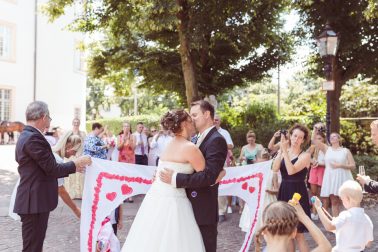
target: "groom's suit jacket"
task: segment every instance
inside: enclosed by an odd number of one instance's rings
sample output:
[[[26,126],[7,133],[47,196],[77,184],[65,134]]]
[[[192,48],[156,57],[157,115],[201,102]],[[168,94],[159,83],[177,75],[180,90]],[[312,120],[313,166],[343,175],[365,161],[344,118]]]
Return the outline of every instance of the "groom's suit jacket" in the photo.
[[[52,152],[50,145],[42,134],[36,129],[30,126],[26,126],[20,136],[16,146],[16,160],[19,164],[18,169],[20,176],[20,183],[18,187],[15,201],[14,212],[20,214],[32,214],[49,212],[56,208],[58,201],[58,189],[57,178],[67,176],[71,173],[73,173],[77,170],[73,161],[62,164],[57,163]]]
[[[205,167],[204,171],[198,172],[191,174],[184,174],[178,173],[176,177],[176,188],[186,188],[186,192],[188,197],[191,202],[196,220],[198,225],[212,225],[218,223],[218,184],[214,184],[219,174],[222,170],[224,166],[227,154],[227,145],[225,140],[215,127],[209,131],[209,132],[199,147],[205,159]]]

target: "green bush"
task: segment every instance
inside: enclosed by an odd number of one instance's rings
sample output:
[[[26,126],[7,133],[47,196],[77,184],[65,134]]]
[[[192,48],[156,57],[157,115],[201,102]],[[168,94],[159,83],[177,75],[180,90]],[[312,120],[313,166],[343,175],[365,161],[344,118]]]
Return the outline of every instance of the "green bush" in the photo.
[[[131,124],[132,130],[134,133],[136,126],[137,122],[143,122],[145,126],[149,127],[153,126],[158,127],[160,124],[161,115],[138,115],[136,116],[130,116],[117,118],[107,119],[100,119],[93,121],[87,121],[86,126],[87,132],[91,132],[91,128],[93,123],[96,122],[100,123],[104,126],[106,125],[110,131],[114,134],[118,134],[122,129],[122,125],[125,121]]]
[[[354,157],[356,164],[356,168],[353,172],[354,178],[358,172],[358,168],[361,164],[362,165],[364,166],[366,175],[369,175],[372,179],[377,180],[378,180],[378,157],[376,156],[359,155],[355,155]]]
[[[369,128],[370,123],[364,126],[360,121],[345,121],[341,120],[341,128],[340,132],[343,139],[343,145],[351,150],[353,154],[361,155],[365,155],[369,154],[373,155],[377,155],[378,153],[371,140],[370,133],[370,126]]]
[[[242,146],[246,144],[246,134],[249,130],[253,130],[256,135],[256,142],[261,144],[266,148],[275,131],[282,129],[286,129],[293,124],[290,119],[288,121],[278,118],[275,106],[273,104],[260,102],[254,102],[245,109],[243,110],[239,108],[234,109],[227,107],[219,113],[222,119],[222,127],[229,130],[235,146]]]

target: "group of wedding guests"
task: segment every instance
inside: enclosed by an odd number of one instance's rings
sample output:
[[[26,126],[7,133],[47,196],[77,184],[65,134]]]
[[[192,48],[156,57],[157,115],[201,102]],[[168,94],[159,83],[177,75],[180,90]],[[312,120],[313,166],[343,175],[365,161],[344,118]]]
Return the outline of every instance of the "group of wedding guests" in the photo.
[[[247,144],[242,147],[238,161],[241,166],[269,160],[275,154],[272,170],[268,180],[264,205],[266,208],[264,216],[260,216],[258,226],[263,229],[269,229],[273,236],[278,232],[264,224],[264,218],[269,212],[278,207],[283,209],[282,215],[296,213],[291,222],[287,222],[285,227],[287,231],[296,227],[295,240],[300,251],[308,251],[308,245],[302,234],[309,231],[317,242],[323,239],[310,222],[309,216],[313,220],[321,220],[327,230],[332,231],[340,229],[348,219],[353,224],[346,225],[348,231],[354,225],[352,216],[357,215],[367,228],[357,237],[351,237],[351,245],[355,239],[362,251],[368,243],[372,241],[372,223],[360,206],[362,195],[353,180],[352,171],[356,165],[351,153],[347,148],[343,147],[339,133],[332,133],[328,142],[325,135],[325,126],[321,123],[317,123],[313,128],[312,134],[304,125],[296,124],[287,131],[277,131],[269,142],[268,149],[256,142],[256,134],[250,129],[245,136]],[[79,130],[80,122],[76,117],[73,121],[73,129],[62,136],[60,142],[57,133],[59,129],[55,128],[46,137],[53,148],[57,161],[62,162],[63,158],[68,158],[84,154],[92,157],[128,163],[157,166],[160,156],[168,142],[172,140],[172,133],[161,128],[158,132],[154,126],[150,130],[141,122],[137,123],[134,133],[129,122],[123,122],[122,131],[115,137],[106,127],[98,123],[93,123],[91,132],[87,135]],[[79,218],[80,210],[70,198],[82,198],[83,175],[79,173],[70,176],[66,188],[74,189],[71,197],[65,189],[63,180],[59,180],[59,195]],[[214,124],[219,132],[226,140],[229,151],[224,167],[235,166],[237,160],[233,157],[232,150],[234,146],[230,133],[220,127],[221,118],[215,114]],[[239,226],[246,232],[251,224],[248,207],[239,199],[241,217]],[[220,222],[225,221],[226,211],[231,212],[231,197],[218,197]],[[376,182],[371,180],[368,176],[359,175],[357,179],[371,192],[377,192]],[[348,236],[345,231],[339,231],[336,241],[337,244],[333,251],[343,251],[344,245]],[[114,234],[122,223],[122,210],[121,206],[112,213],[114,219],[113,224]],[[272,203],[276,201],[289,202],[294,193],[300,193],[302,197],[299,206],[290,207],[284,203]],[[378,130],[378,124],[376,120],[371,126],[373,142]],[[315,201],[311,206],[309,196],[317,196]],[[294,251],[294,243],[288,243],[291,251]],[[343,204],[347,212],[340,213]],[[132,198],[128,198],[127,202],[133,202]],[[331,214],[327,213],[330,207]],[[274,212],[274,218],[278,218]]]
[[[264,205],[265,209],[264,213],[260,218],[258,226],[261,230],[256,234],[257,242],[263,233],[267,244],[267,251],[284,251],[282,246],[286,246],[286,251],[294,251],[293,237],[299,251],[310,251],[302,233],[309,232],[319,246],[312,251],[330,251],[329,243],[321,232],[313,224],[311,220],[320,220],[327,231],[336,232],[336,245],[331,251],[363,251],[373,240],[373,224],[360,205],[363,198],[362,185],[367,192],[378,193],[378,183],[372,180],[367,176],[358,174],[356,179],[361,185],[355,182],[351,171],[355,168],[356,164],[350,151],[342,145],[341,138],[338,133],[332,133],[328,144],[325,134],[325,128],[323,124],[319,123],[314,126],[312,134],[304,125],[296,124],[288,131],[279,131],[275,133],[268,146],[271,152],[275,154],[272,169],[272,176],[268,178],[268,182]],[[378,145],[378,120],[371,123],[371,135],[373,143]],[[286,203],[290,201],[294,193],[298,193],[302,196],[298,204],[293,207]],[[245,223],[244,210],[239,224],[243,231],[248,231],[250,219]],[[261,151],[257,160],[268,160],[261,157]],[[310,196],[314,196],[311,210]],[[258,243],[255,251],[261,251]],[[278,176],[282,177],[282,181],[278,183]],[[340,211],[343,206],[346,211]],[[310,148],[305,147],[310,143]],[[276,197],[272,197],[276,191]],[[310,186],[308,191],[307,182]],[[331,214],[327,212],[331,209]]]
[[[138,122],[135,128],[135,132],[132,131],[131,123],[125,122],[122,125],[122,130],[115,137],[107,127],[99,123],[92,123],[92,131],[85,140],[84,149],[84,153],[98,158],[127,163],[133,163],[143,165],[157,165],[161,152],[172,137],[172,133],[161,128],[159,131],[154,127],[150,129],[143,124],[143,122]]]
[[[361,186],[354,180],[351,172],[356,166],[351,152],[346,148],[342,147],[340,134],[332,133],[328,142],[324,134],[324,124],[315,124],[312,134],[304,125],[296,124],[286,131],[282,130],[275,133],[268,146],[268,150],[256,142],[256,134],[249,130],[246,135],[247,144],[242,147],[239,159],[242,165],[266,161],[275,153],[272,169],[266,190],[263,214],[259,218],[258,231],[256,235],[256,251],[260,251],[260,237],[264,236],[266,243],[266,251],[295,251],[295,242],[300,251],[310,251],[303,234],[308,231],[318,246],[312,251],[331,251],[330,243],[311,220],[319,218],[327,231],[336,232],[336,245],[332,251],[363,251],[373,240],[373,224],[361,206],[363,195]],[[20,181],[14,205],[14,212],[19,214],[22,222],[23,246],[25,251],[41,251],[50,213],[57,205],[56,185],[58,194],[79,218],[81,214],[80,209],[75,205],[65,187],[65,182],[73,177],[63,178],[78,171],[83,172],[86,166],[91,165],[91,157],[145,165],[149,164],[149,154],[155,149],[153,164],[157,165],[161,154],[172,137],[171,132],[162,130],[158,133],[151,128],[151,137],[142,123],[136,124],[136,131],[132,133],[130,124],[124,122],[122,131],[114,138],[105,127],[98,123],[92,124],[92,130],[87,136],[80,129],[80,120],[76,118],[72,121],[73,128],[59,136],[59,129],[55,128],[53,132],[48,131],[51,120],[47,105],[42,102],[33,102],[28,107],[26,112],[27,126],[21,135],[16,148],[16,159],[19,164]],[[224,167],[232,166],[236,163],[231,151],[234,146],[229,132],[220,127],[220,117],[214,116],[214,126],[226,141],[228,152]],[[368,192],[378,193],[378,183],[363,174],[358,174],[357,179]],[[108,218],[115,235],[122,226],[122,210],[120,206]],[[371,136],[374,144],[378,145],[378,120],[371,123]],[[250,218],[246,207],[243,211],[241,220]],[[186,114],[185,126],[192,127],[190,117]],[[299,193],[302,197],[297,201],[293,200],[293,193]],[[310,196],[314,196],[313,200],[311,216]],[[218,202],[226,201],[226,208],[229,201],[219,198]],[[310,195],[307,188],[307,179],[310,185]],[[30,186],[35,186],[38,190],[29,190]],[[219,202],[219,212],[223,208]],[[112,152],[119,152],[116,157]],[[176,133],[175,138],[182,136]],[[50,183],[39,183],[46,180]],[[347,210],[341,211],[342,206]],[[311,142],[310,148],[306,147]],[[251,223],[250,219],[245,224]]]

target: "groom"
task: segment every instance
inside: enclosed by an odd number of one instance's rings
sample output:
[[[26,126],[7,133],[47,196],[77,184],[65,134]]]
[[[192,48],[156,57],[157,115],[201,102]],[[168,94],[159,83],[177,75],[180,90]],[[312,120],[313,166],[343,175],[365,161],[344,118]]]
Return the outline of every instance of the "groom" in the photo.
[[[201,232],[205,247],[207,252],[215,252],[217,247],[217,233],[218,211],[218,189],[219,185],[215,183],[218,176],[223,169],[227,154],[227,145],[225,140],[213,125],[215,111],[213,106],[207,101],[201,100],[192,103],[190,111],[191,116],[196,128],[199,132],[199,136],[196,144],[201,151],[205,159],[205,167],[204,171],[188,174],[176,173],[166,168],[164,172],[160,172],[160,179],[164,182],[171,184],[175,187],[180,188],[186,188],[186,192],[188,197],[191,202],[196,220]]]

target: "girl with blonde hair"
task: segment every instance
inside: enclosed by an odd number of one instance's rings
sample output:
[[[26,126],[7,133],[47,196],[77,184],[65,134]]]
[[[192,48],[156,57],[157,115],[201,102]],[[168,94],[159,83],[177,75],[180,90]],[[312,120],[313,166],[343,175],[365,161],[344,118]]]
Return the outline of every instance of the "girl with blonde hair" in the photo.
[[[68,159],[77,155],[77,153],[81,151],[83,146],[82,138],[78,135],[75,134],[71,131],[67,131],[59,140],[57,144],[51,148],[55,158],[58,163],[64,163],[64,157]],[[68,207],[72,208],[71,209],[79,219],[81,214],[80,208],[76,206],[76,205],[71,198],[64,186],[64,178],[58,178],[58,191],[59,195]]]
[[[267,245],[264,252],[289,251],[292,241],[295,237],[297,232],[297,226],[299,222],[302,222],[306,227],[318,246],[311,251],[314,252],[326,252],[331,251],[331,245],[319,228],[313,223],[303,210],[300,204],[289,203],[282,201],[278,201],[270,204],[266,207],[263,213],[263,225],[256,234],[255,248],[255,252],[261,252],[261,236],[263,236]]]

